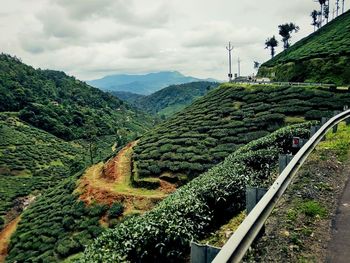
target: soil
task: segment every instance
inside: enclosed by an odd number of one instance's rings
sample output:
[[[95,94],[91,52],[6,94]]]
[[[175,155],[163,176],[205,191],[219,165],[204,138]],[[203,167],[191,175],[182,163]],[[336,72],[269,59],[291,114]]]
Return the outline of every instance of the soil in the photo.
[[[8,250],[8,246],[11,236],[15,231],[17,227],[17,225],[20,220],[20,216],[19,216],[13,220],[8,224],[6,226],[0,233],[0,263],[6,262],[5,261],[5,259],[7,255]]]
[[[150,190],[132,187],[130,183],[131,169],[132,148],[137,144],[137,140],[126,145],[115,157],[108,160],[105,164],[101,163],[95,165],[87,169],[84,176],[80,179],[77,191],[80,193],[80,200],[84,201],[87,205],[93,202],[110,205],[116,202],[123,202],[125,209],[125,213],[138,212],[143,212],[149,210],[156,204],[163,199],[170,193],[175,191],[176,187],[172,184],[166,181],[160,180],[160,187],[155,190]]]

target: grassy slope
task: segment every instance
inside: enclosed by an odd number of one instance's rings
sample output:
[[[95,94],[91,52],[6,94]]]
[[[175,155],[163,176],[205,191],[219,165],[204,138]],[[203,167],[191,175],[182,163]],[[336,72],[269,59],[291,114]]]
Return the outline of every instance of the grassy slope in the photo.
[[[166,122],[160,125],[142,137],[134,150],[134,160],[136,164],[139,177],[159,177],[166,179],[182,178],[186,176],[190,179],[218,163],[240,146],[267,134],[289,122],[298,122],[308,119],[315,119],[332,114],[332,110],[341,109],[343,105],[350,104],[350,94],[339,91],[332,91],[315,87],[266,86],[259,85],[251,86],[224,84],[196,101],[190,106]]]
[[[350,11],[348,11],[314,33],[303,39],[298,42],[285,51],[276,56],[262,65],[259,71],[259,76],[268,76],[280,81],[303,81],[312,82],[335,83],[339,85],[350,84],[350,70],[348,66],[350,63]],[[271,74],[275,74],[274,78]]]
[[[336,211],[338,200],[342,193],[342,190],[348,177],[349,163],[350,137],[350,127],[345,126],[343,122],[336,134],[328,132],[326,141],[321,142],[305,163],[280,201],[265,225],[266,229],[266,233],[259,241],[255,247],[247,257],[247,262],[326,262],[327,244],[330,238],[332,221]]]
[[[48,133],[28,125],[21,121],[16,116],[8,117],[12,114],[0,114],[0,135],[1,133],[0,145],[0,216],[5,214],[8,209],[12,207],[14,199],[20,196],[25,196],[31,193],[35,190],[42,190],[55,185],[60,181],[83,167],[85,163],[84,156],[85,149],[78,145],[66,142]]]

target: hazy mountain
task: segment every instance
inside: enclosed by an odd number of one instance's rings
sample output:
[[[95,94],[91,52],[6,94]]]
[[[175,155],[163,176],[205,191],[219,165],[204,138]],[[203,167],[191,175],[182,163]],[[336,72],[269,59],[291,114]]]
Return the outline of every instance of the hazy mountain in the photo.
[[[86,82],[95,87],[99,88],[103,90],[116,91],[123,91],[130,92],[138,94],[148,95],[153,93],[157,91],[170,85],[181,84],[197,81],[203,80],[189,76],[185,76],[177,71],[165,71],[163,72],[151,73],[143,75],[137,75],[119,74],[107,76],[100,79],[92,80]],[[206,81],[215,81],[217,80],[211,79],[206,79]]]

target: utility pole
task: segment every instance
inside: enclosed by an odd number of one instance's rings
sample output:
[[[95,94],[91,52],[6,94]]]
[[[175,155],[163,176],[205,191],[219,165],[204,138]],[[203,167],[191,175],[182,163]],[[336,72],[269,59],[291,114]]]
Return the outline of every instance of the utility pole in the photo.
[[[238,77],[242,76],[240,74],[240,65],[241,61],[239,57],[237,63],[238,61]]]
[[[345,0],[342,0],[342,15],[345,11]]]
[[[229,42],[229,46],[228,47],[226,46],[227,51],[228,49],[229,55],[229,74],[228,72],[229,82],[233,81],[232,80],[232,76],[231,65],[231,51],[233,50],[233,46],[231,46],[231,42]]]

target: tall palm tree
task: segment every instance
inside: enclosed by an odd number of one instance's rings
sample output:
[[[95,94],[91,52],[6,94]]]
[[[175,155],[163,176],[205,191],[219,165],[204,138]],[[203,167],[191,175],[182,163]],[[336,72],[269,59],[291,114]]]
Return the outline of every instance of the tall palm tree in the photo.
[[[312,19],[312,24],[310,24],[314,26],[314,31],[316,30],[316,26],[318,26],[318,16],[319,14],[317,10],[313,10],[310,15]]]
[[[275,49],[278,45],[278,41],[276,39],[274,35],[272,38],[268,38],[265,42],[265,49],[270,48],[271,52],[271,57],[273,58],[275,54]]]
[[[287,23],[278,26],[279,28],[279,33],[282,37],[282,40],[284,45],[284,49],[286,49],[290,47],[290,43],[289,41],[291,37],[291,34],[294,30],[294,32],[298,32],[300,28],[296,25],[293,23]]]
[[[323,14],[323,8],[327,1],[328,0],[317,0],[315,1],[319,3],[321,7],[320,16],[320,26],[322,26]]]

